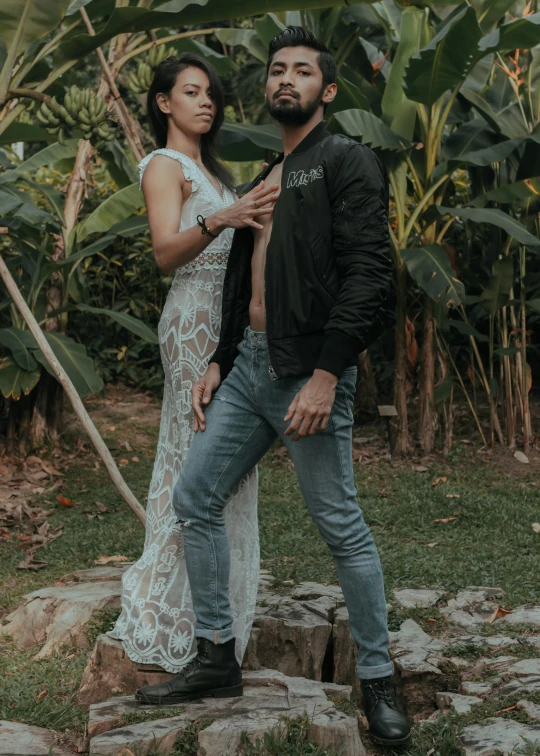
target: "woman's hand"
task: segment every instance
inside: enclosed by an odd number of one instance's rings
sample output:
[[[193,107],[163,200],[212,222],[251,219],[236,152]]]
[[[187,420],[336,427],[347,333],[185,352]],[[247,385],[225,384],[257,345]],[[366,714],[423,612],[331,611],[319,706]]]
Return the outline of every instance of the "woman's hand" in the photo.
[[[264,227],[255,220],[258,216],[271,214],[279,194],[279,185],[274,185],[268,188],[264,187],[266,182],[262,181],[238,201],[208,217],[206,221],[207,226],[212,233],[217,234],[225,228],[241,228],[249,226],[260,230]]]
[[[216,363],[210,363],[205,373],[192,387],[192,404],[194,415],[194,432],[200,430],[204,432],[205,428],[205,420],[204,411],[210,402],[214,393],[221,383],[220,372],[220,366]]]

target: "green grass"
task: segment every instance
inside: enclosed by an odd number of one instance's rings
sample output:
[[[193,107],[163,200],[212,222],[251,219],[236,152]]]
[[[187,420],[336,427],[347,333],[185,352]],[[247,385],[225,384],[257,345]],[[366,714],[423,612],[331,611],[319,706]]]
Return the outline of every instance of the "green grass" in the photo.
[[[501,586],[508,594],[503,604],[510,607],[538,600],[540,595],[540,537],[530,526],[539,519],[539,489],[534,484],[539,481],[540,462],[521,472],[520,481],[503,474],[496,460],[489,462],[472,457],[453,467],[442,460],[439,464],[430,464],[428,472],[419,473],[406,466],[395,469],[384,463],[364,469],[359,466],[356,480],[360,504],[377,544],[383,565],[389,601],[392,587],[441,587],[452,593],[469,585]],[[278,456],[270,454],[261,468],[260,501],[261,554],[265,567],[281,580],[337,582],[337,574],[330,554],[307,514],[293,473],[282,463],[277,474]],[[432,522],[459,512],[469,515],[448,523]],[[432,481],[441,476],[448,476],[448,483],[432,487]],[[446,493],[458,493],[461,499],[446,499]]]
[[[386,461],[357,468],[357,488],[364,515],[374,535],[382,559],[388,599],[393,604],[392,588],[436,586],[448,591],[447,598],[468,585],[499,586],[507,592],[502,605],[510,607],[540,601],[539,536],[530,525],[539,520],[537,476],[540,464],[532,454],[530,466],[507,467],[494,457],[491,462],[462,448],[450,460],[441,458],[428,463],[428,472],[417,473],[409,462],[393,467]],[[3,542],[0,554],[0,579],[4,588],[0,602],[4,615],[20,603],[22,594],[52,583],[68,572],[93,567],[98,556],[121,554],[132,560],[139,558],[145,540],[142,527],[121,501],[103,468],[95,472],[93,454],[77,457],[64,481],[61,493],[78,504],[68,509],[38,499],[34,502],[55,510],[49,518],[52,527],[63,526],[64,535],[37,553],[48,565],[37,573],[16,570],[25,549],[19,541]],[[337,582],[336,570],[330,553],[308,515],[291,466],[273,449],[260,466],[259,510],[262,566],[279,580]],[[87,714],[74,702],[87,654],[85,649],[63,649],[55,658],[38,661],[32,658],[37,649],[16,650],[8,640],[0,640],[0,719],[17,720],[62,731],[69,728],[81,734]],[[457,756],[456,735],[468,718],[446,717],[415,728],[412,744],[401,756],[424,756],[434,747],[434,756]],[[145,502],[153,463],[153,444],[141,445],[128,454],[119,446],[116,458],[138,456],[140,463],[131,463],[121,471],[140,501]],[[393,630],[407,617],[412,617],[434,635],[444,630],[444,619],[437,608],[405,610],[395,606],[389,620]],[[91,642],[114,622],[116,611],[97,614],[88,630]],[[324,753],[299,740],[287,753],[296,756]],[[99,500],[109,508],[102,520],[88,519],[83,509],[92,509]],[[486,634],[519,635],[525,628],[503,628],[496,623],[485,629]],[[275,744],[265,745],[266,751],[257,751],[246,744],[246,755],[282,753]],[[459,512],[467,514],[447,524],[432,521]],[[118,429],[110,441],[125,439],[127,429],[116,422]],[[158,431],[140,423],[136,427],[155,440]],[[448,483],[432,487],[432,480],[447,475]],[[473,712],[471,721],[489,713],[489,708]],[[456,655],[476,655],[471,650],[457,648]],[[446,499],[447,493],[460,494],[460,499]],[[36,698],[44,689],[49,692],[36,703]],[[391,750],[369,751],[390,756]],[[520,652],[536,656],[533,648]],[[516,656],[514,648],[504,652]],[[518,716],[512,712],[498,716]],[[493,705],[504,708],[500,700]]]

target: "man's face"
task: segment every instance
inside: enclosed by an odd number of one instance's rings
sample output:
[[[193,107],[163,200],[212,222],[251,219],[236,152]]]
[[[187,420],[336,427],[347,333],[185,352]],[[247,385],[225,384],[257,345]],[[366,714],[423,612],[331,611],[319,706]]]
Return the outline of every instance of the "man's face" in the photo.
[[[335,94],[335,83],[324,87],[322,73],[318,61],[319,53],[311,48],[301,47],[286,47],[276,52],[269,69],[266,88],[267,104],[271,116],[281,123],[295,125],[302,125],[308,121],[323,103],[331,101]]]

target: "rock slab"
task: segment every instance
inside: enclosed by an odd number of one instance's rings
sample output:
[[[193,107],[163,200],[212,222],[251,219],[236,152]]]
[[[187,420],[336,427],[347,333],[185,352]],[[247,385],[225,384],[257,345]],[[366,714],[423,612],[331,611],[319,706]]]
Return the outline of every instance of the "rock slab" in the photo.
[[[333,627],[326,616],[336,607],[337,599],[329,598],[315,607],[306,607],[301,602],[287,597],[274,595],[265,599],[263,605],[257,605],[252,629],[244,661],[244,668],[248,670],[257,670],[263,668],[275,669],[288,676],[297,676],[317,680],[321,680],[323,664]],[[317,599],[310,599],[312,603]]]
[[[445,692],[438,692],[436,695],[436,702],[440,709],[445,710],[449,710],[461,715],[465,714],[469,714],[473,706],[482,703],[482,699],[475,696],[458,694],[459,693]]]
[[[72,752],[55,744],[55,738],[53,733],[46,729],[21,723],[8,721],[0,721],[0,756],[50,756],[70,756]]]
[[[537,741],[540,749],[540,726],[522,724],[513,720],[500,718],[494,718],[483,723],[466,727],[459,741],[464,756],[494,756],[498,755],[509,756],[519,747],[523,747],[525,743],[523,738],[527,738],[532,744]]]
[[[204,699],[178,706],[179,715],[117,727],[127,715],[133,720],[134,715],[143,717],[150,710],[127,697],[115,699],[90,707],[89,733],[97,733],[90,739],[90,756],[116,756],[122,748],[129,748],[141,756],[156,748],[164,754],[171,750],[189,726],[196,722],[201,725],[197,735],[199,747],[209,756],[236,756],[240,751],[243,732],[252,743],[264,738],[266,732],[284,727],[283,717],[290,718],[308,716],[307,736],[324,748],[343,749],[343,756],[366,756],[360,737],[356,717],[349,716],[338,710],[327,696],[336,695],[350,699],[350,688],[295,677],[291,678],[275,670],[261,670],[244,674],[244,696],[227,699]]]
[[[134,694],[139,687],[162,682],[170,678],[170,674],[151,665],[137,664],[130,659],[126,653],[121,642],[102,633],[98,638],[93,650],[88,659],[82,678],[77,699],[78,705],[86,705],[101,701],[114,694]]]
[[[88,647],[86,629],[93,615],[96,611],[114,608],[120,606],[121,581],[104,580],[95,582],[75,583],[70,585],[45,587],[27,594],[24,603],[7,617],[7,624],[0,629],[3,634],[11,635],[16,643],[24,648],[29,648],[36,645],[42,646],[34,658],[41,659],[51,655],[64,644],[73,644],[84,648]]]
[[[446,591],[434,589],[394,589],[393,593],[395,598],[400,605],[405,608],[424,607],[430,607],[435,605],[444,595]]]

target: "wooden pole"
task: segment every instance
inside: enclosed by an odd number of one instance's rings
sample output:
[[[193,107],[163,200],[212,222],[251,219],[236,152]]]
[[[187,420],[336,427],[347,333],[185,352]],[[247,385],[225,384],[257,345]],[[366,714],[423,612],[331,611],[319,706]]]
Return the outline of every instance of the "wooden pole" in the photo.
[[[38,323],[26,303],[15,281],[11,275],[3,259],[0,254],[0,274],[14,302],[24,318],[37,343],[66,393],[77,415],[105,466],[115,486],[124,500],[144,527],[146,522],[145,511],[123,478],[109,450],[90,417],[80,397],[71,380],[55,356]],[[0,234],[8,233],[6,228],[0,228]]]

